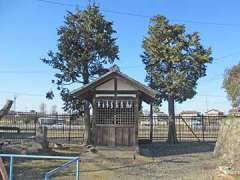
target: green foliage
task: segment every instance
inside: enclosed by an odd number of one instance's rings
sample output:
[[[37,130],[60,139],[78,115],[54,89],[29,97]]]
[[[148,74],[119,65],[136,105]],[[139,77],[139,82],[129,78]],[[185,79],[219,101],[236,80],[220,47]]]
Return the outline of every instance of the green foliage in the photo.
[[[153,106],[153,113],[160,113],[161,111],[159,106]]]
[[[69,96],[69,87],[73,87],[74,84],[87,84],[90,79],[102,74],[107,71],[103,66],[109,63],[112,64],[118,57],[118,47],[116,44],[116,38],[112,37],[115,32],[112,27],[112,22],[106,21],[100,12],[99,7],[94,4],[90,4],[84,11],[77,10],[74,13],[68,12],[63,25],[57,29],[58,37],[58,50],[55,54],[53,51],[49,51],[48,58],[41,59],[42,61],[58,71],[55,75],[55,79],[51,82],[57,85],[57,89],[61,91],[61,96],[65,103],[65,110],[74,109],[79,109],[83,102]],[[48,92],[46,97],[51,98],[54,96],[52,92]]]
[[[186,33],[185,26],[180,24],[170,24],[166,18],[162,16],[156,16],[151,19],[151,24],[149,28],[148,34],[144,39],[143,43],[144,53],[141,57],[144,64],[147,75],[146,80],[150,86],[159,92],[157,96],[157,104],[161,104],[162,100],[167,100],[171,96],[176,101],[181,103],[187,99],[192,98],[196,93],[197,80],[206,75],[206,64],[212,62],[211,52],[211,48],[205,49],[201,44],[199,34],[196,32],[189,34]]]
[[[223,86],[228,95],[229,100],[232,102],[232,106],[235,107],[239,106],[240,104],[240,70],[240,64],[238,64],[234,66],[230,69],[227,69],[225,72],[224,80],[223,82]]]

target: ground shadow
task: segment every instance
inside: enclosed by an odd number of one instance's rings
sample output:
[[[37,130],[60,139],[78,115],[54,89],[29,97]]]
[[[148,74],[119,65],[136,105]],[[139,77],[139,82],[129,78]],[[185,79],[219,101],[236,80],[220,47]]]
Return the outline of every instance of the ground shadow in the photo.
[[[195,142],[190,142],[174,144],[170,144],[162,142],[152,142],[154,143],[140,144],[139,147],[139,154],[144,156],[151,157],[155,157],[166,156],[175,155],[188,154],[206,152],[213,152],[215,145],[215,143]]]

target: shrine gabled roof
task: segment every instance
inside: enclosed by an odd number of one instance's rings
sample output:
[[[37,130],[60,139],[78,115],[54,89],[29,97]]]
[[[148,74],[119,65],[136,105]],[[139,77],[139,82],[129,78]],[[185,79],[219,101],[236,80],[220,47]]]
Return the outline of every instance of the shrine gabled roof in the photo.
[[[141,83],[125,74],[121,72],[120,71],[118,67],[114,66],[110,69],[111,70],[98,78],[83,86],[79,88],[72,91],[71,94],[72,95],[78,97],[82,97],[88,92],[93,90],[97,87],[103,83],[108,81],[114,78],[115,77],[120,77],[127,81],[128,82],[138,91],[139,91],[149,98],[154,99],[157,93],[155,90]]]

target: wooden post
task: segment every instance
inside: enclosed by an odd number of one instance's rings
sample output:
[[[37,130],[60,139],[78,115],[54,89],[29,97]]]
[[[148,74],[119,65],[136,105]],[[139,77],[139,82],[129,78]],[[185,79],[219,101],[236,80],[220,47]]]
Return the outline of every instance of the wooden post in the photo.
[[[150,103],[150,142],[152,142],[153,138],[153,110],[152,103]]]
[[[96,125],[96,107],[97,109],[96,104],[95,96],[92,101],[92,106],[93,110],[92,114],[93,112],[92,117],[92,139],[93,143],[92,141],[94,147],[96,147],[97,141],[97,135],[95,134],[97,134],[96,130],[97,132]],[[96,97],[96,92],[95,95]]]
[[[180,139],[180,143],[182,140],[182,133],[181,129],[182,131],[181,126],[181,121],[179,116],[178,115],[178,120],[179,132],[177,133],[177,137],[180,137],[177,139]],[[178,135],[179,135],[180,136],[178,136]]]
[[[111,146],[116,146],[117,142],[116,141],[117,136],[116,138],[116,130],[117,126],[116,121],[117,114],[116,110],[116,106],[115,104],[114,111],[114,121],[112,129],[110,126],[109,133],[110,131],[110,136],[112,136],[112,138],[110,138],[110,139],[111,143],[110,141]],[[118,80],[116,76],[114,79],[114,100],[118,99],[117,98],[118,92]]]
[[[47,138],[47,129],[48,131],[47,127],[43,126],[44,127],[39,126],[37,130],[36,141],[36,142],[40,143],[44,151],[48,151],[48,146],[49,144]]]
[[[47,138],[47,134],[48,128],[47,127],[43,127],[43,142],[42,146],[43,144],[43,149],[47,151],[49,147],[49,144]]]
[[[139,118],[138,111],[139,113],[138,108],[139,96],[137,95],[135,103],[135,113],[134,111],[135,115],[135,145],[138,149],[138,122]]]

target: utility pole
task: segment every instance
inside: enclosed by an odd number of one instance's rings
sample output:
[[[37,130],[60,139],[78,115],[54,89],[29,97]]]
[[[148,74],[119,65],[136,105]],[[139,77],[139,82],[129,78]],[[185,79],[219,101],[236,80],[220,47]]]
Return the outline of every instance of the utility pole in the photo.
[[[14,95],[14,112],[16,112],[16,103],[17,97],[18,96]]]
[[[206,108],[206,112],[208,112],[208,98],[209,97],[205,96],[205,100]]]

